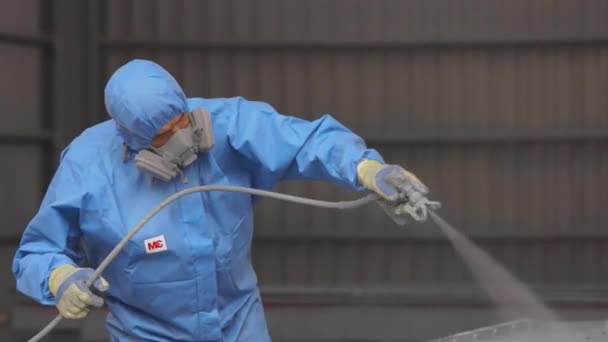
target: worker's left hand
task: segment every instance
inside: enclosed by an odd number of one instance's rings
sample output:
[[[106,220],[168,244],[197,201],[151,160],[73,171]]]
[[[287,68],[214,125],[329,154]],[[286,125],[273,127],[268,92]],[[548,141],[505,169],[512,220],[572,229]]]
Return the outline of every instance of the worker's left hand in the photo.
[[[386,165],[374,160],[364,160],[357,165],[357,172],[358,178],[361,184],[368,189],[374,191],[385,199],[392,202],[396,201],[400,199],[401,191],[403,186],[409,183],[414,185],[415,189],[420,195],[424,195],[428,194],[428,188],[412,173],[397,165]]]
[[[76,267],[70,264],[65,264],[56,268],[51,274],[49,278],[49,290],[56,298],[56,306],[63,317],[69,319],[81,319],[87,316],[90,307],[102,307],[104,302],[103,298],[93,293],[86,285],[86,281],[93,272],[91,268],[82,268]],[[105,292],[109,287],[108,282],[101,276],[92,286],[99,292]]]

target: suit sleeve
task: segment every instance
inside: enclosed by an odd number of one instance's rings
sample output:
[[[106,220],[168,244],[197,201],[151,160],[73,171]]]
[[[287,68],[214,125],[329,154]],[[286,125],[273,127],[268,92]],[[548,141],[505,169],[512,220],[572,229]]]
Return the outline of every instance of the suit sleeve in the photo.
[[[272,107],[265,103],[240,99],[237,112],[232,121],[228,130],[228,137],[232,147],[240,153],[247,161],[256,181],[255,187],[270,189],[277,181],[295,179],[306,179],[327,181],[356,190],[363,190],[357,179],[356,166],[363,158],[384,161],[378,152],[367,147],[364,140],[329,115],[325,115],[315,121],[310,121],[277,113]]]
[[[62,160],[46,192],[38,212],[29,223],[24,232],[19,246],[13,259],[12,270],[16,278],[17,290],[43,304],[54,304],[54,299],[49,290],[48,279],[51,271],[63,264],[77,264],[82,262],[83,254],[79,248],[80,233],[79,224],[80,210],[84,195],[82,187],[84,170],[62,154]]]

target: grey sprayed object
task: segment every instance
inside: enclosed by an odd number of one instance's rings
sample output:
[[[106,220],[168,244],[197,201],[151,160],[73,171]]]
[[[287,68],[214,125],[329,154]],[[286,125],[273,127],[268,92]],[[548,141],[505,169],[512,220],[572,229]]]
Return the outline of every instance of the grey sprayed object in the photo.
[[[463,332],[433,340],[428,342],[608,342],[608,322],[604,321],[583,321],[566,323],[554,322],[543,323],[533,320],[525,319],[498,324]]]
[[[209,185],[195,187],[178,192],[166,199],[153,209],[132,228],[129,232],[114,248],[91,275],[85,284],[90,288],[108,266],[138,231],[153,217],[165,207],[181,197],[194,193],[200,192],[219,191],[244,193],[256,196],[267,197],[289,202],[318,207],[343,210],[348,209],[353,209],[365,205],[378,199],[377,195],[371,194],[356,200],[336,202],[317,200],[279,193],[238,186]],[[62,316],[58,315],[52,321],[33,337],[28,340],[28,342],[35,342],[39,341],[51,332],[62,320]]]

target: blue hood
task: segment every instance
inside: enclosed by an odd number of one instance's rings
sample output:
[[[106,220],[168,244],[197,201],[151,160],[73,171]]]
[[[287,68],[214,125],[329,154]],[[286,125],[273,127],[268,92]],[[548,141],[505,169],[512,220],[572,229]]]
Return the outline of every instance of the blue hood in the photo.
[[[105,103],[107,111],[114,120],[117,128],[124,141],[131,149],[138,151],[148,146],[160,128],[178,114],[187,111],[187,103],[185,94],[180,86],[170,73],[159,65],[150,61],[137,59],[131,61],[118,69],[110,78],[105,89]]]

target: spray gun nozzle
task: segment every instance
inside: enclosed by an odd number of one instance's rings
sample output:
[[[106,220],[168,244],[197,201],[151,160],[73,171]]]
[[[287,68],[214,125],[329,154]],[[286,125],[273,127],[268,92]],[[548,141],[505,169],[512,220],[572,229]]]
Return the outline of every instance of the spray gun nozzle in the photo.
[[[419,222],[423,222],[427,220],[429,210],[436,210],[440,208],[441,204],[436,201],[431,201],[424,197],[413,203],[409,201],[396,206],[395,211],[395,215],[402,215],[407,214],[415,220]]]
[[[409,216],[418,222],[423,222],[427,220],[429,210],[435,210],[441,207],[439,202],[429,200],[426,196],[430,190],[418,179],[414,175],[404,172],[400,173],[396,173],[387,179],[387,182],[397,190],[398,194],[397,199],[393,201],[380,201],[381,205],[393,220],[400,225],[406,225]]]

